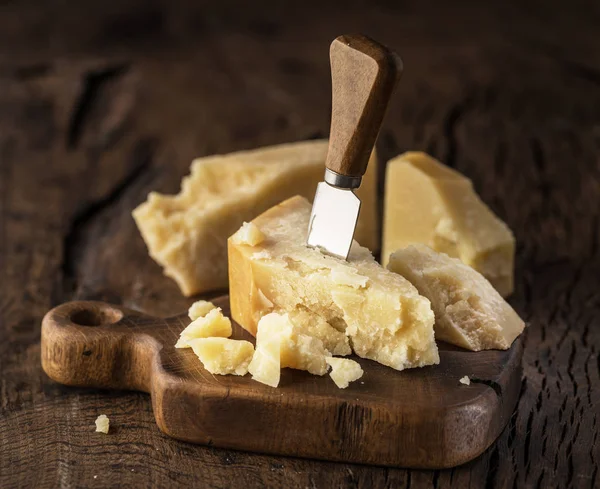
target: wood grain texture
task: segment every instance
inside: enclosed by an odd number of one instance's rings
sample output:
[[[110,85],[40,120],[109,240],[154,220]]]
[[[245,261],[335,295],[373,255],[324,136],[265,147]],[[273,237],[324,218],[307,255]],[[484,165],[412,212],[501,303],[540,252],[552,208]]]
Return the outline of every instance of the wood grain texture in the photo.
[[[332,114],[326,167],[337,174],[354,177],[362,177],[366,171],[367,165],[381,126],[392,92],[402,72],[402,62],[398,55],[384,46],[362,35],[343,35],[334,40],[330,48],[330,56],[332,83]]]
[[[322,2],[268,2],[244,6],[224,0],[215,4],[132,0],[66,3],[52,1],[3,3],[0,28],[0,487],[181,487],[248,488],[252,487],[527,488],[594,488],[599,484],[600,328],[600,216],[600,50],[597,3],[575,0],[567,4],[532,0],[504,2],[349,2],[344,9]],[[271,456],[198,446],[171,440],[158,431],[147,394],[62,387],[45,376],[39,363],[41,317],[53,306],[71,299],[103,299],[159,316],[175,315],[191,304],[149,258],[129,213],[152,190],[175,192],[193,157],[327,135],[330,110],[330,69],[322,48],[342,32],[363,32],[401,50],[405,69],[379,138],[378,149],[383,161],[407,149],[425,150],[470,177],[483,200],[514,229],[518,244],[516,287],[511,303],[529,324],[524,337],[523,377],[516,411],[498,441],[477,460],[454,469],[437,471],[403,470]],[[100,412],[111,417],[110,436],[94,433],[94,420]]]
[[[135,390],[150,393],[157,424],[163,432],[177,439],[217,447],[337,461],[419,468],[443,468],[456,466],[474,459],[493,443],[512,415],[520,388],[522,347],[520,338],[509,351],[470,352],[446,345],[440,345],[440,365],[401,372],[396,372],[375,362],[357,358],[365,373],[361,379],[342,391],[327,376],[319,377],[291,369],[284,369],[279,387],[275,389],[252,380],[251,376],[213,375],[206,371],[192,350],[174,348],[180,333],[190,322],[186,315],[160,319],[104,302],[74,301],[56,307],[44,317],[41,335],[42,368],[53,380],[69,386]],[[254,342],[254,338],[234,321],[232,338]],[[231,316],[228,295],[214,300],[227,316]],[[473,380],[469,387],[458,382],[466,374]]]

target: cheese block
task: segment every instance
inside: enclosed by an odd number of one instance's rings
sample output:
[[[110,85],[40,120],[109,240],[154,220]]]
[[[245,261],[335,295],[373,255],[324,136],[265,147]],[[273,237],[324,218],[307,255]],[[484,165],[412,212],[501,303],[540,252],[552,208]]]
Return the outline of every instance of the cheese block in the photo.
[[[296,194],[313,199],[318,182],[323,180],[328,140],[319,140],[287,144],[196,159],[191,166],[191,174],[183,180],[181,190],[178,195],[165,195],[154,192],[150,193],[147,200],[134,210],[133,216],[152,258],[164,268],[164,273],[175,280],[184,295],[188,296],[203,292],[227,287],[227,238],[239,228],[244,221],[249,221],[272,206]],[[374,250],[378,249],[379,242],[376,201],[376,158],[374,153],[357,194],[362,202],[355,236],[366,246]]]
[[[254,354],[254,346],[250,342],[243,340],[237,340],[219,337],[211,337],[207,338],[200,338],[188,340],[189,345],[200,360],[207,371],[213,374],[226,375],[237,375],[244,376],[248,371],[248,366]]]
[[[470,180],[424,153],[418,152],[407,152],[393,159],[387,164],[384,209],[382,255],[382,265],[387,265],[390,253],[414,243],[426,244],[435,250],[458,258],[484,275],[504,298],[512,293],[515,246],[515,240],[511,231],[481,200],[476,193]]]
[[[185,348],[190,347],[189,341],[196,338],[219,337],[228,338],[232,333],[232,328],[230,319],[224,316],[220,308],[214,308],[204,316],[199,317],[193,321],[181,332],[180,337],[175,346],[177,348]]]
[[[332,357],[329,357],[325,359],[332,369],[329,375],[337,386],[342,389],[347,388],[350,382],[360,379],[364,373],[360,365],[355,361],[349,359]]]
[[[210,302],[204,300],[200,300],[193,303],[188,310],[188,314],[189,318],[193,321],[201,317],[204,317],[207,313],[216,308],[216,306]]]
[[[229,241],[230,300],[233,319],[251,333],[256,335],[259,319],[271,312],[287,312],[291,318],[305,311],[330,326],[331,343],[337,343],[331,331],[336,330],[348,336],[353,349],[359,356],[371,359],[399,370],[439,363],[439,357],[433,334],[434,317],[429,301],[420,295],[414,286],[402,277],[383,268],[376,262],[368,250],[354,242],[347,261],[322,253],[319,249],[308,248],[305,244],[311,205],[306,199],[296,196],[272,208],[252,221],[266,237],[263,242],[255,246],[238,244],[233,236]]]
[[[388,268],[404,277],[416,286],[420,293],[430,300],[436,317],[435,326],[436,339],[441,340],[475,351],[490,349],[508,349],[519,334],[523,331],[525,324],[514,310],[482,275],[459,260],[437,252],[424,245],[413,245],[404,249],[398,250],[391,255]]]

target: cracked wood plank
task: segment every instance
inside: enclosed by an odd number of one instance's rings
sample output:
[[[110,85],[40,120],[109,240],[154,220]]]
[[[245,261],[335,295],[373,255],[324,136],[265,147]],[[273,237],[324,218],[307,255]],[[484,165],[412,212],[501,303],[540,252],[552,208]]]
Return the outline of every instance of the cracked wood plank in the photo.
[[[598,6],[576,0],[558,9],[531,0],[490,5],[435,2],[435,9],[422,3],[372,2],[369,8],[351,3],[344,12],[322,3],[264,9],[229,4],[185,6],[182,2],[121,1],[71,5],[69,11],[57,3],[1,6],[0,41],[0,487],[156,486],[263,487],[378,487],[593,488],[599,484],[600,331],[598,327],[600,259],[600,112]],[[329,69],[323,47],[341,31],[364,31],[400,49],[407,71],[383,127],[379,146],[384,159],[408,149],[425,149],[471,177],[482,198],[512,227],[518,239],[517,289],[511,301],[529,325],[525,335],[524,374],[518,408],[497,443],[474,462],[448,471],[409,471],[273,457],[194,446],[169,440],[156,429],[148,397],[139,394],[68,389],[48,381],[39,364],[39,320],[50,306],[71,298],[101,298],[162,315],[181,312],[189,303],[147,256],[129,213],[153,189],[173,193],[193,157],[328,134]],[[95,435],[93,421],[102,412],[111,417],[111,436]]]

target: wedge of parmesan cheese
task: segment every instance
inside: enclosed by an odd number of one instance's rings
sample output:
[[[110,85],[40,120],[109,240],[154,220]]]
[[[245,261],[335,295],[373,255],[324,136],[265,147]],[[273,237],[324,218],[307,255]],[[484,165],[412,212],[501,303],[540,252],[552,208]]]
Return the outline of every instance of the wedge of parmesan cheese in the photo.
[[[490,349],[508,349],[519,334],[523,331],[525,324],[514,310],[482,275],[459,260],[437,252],[424,245],[414,245],[394,252],[391,256],[388,268],[409,280],[416,286],[420,293],[430,300],[436,317],[435,328],[436,338],[474,351]]]
[[[177,348],[186,348],[190,347],[189,340],[200,338],[219,337],[228,338],[232,333],[232,328],[230,319],[223,315],[221,308],[214,308],[204,316],[199,317],[193,321],[181,332],[180,337],[175,346]]]
[[[329,375],[337,386],[342,389],[347,388],[350,382],[356,381],[361,378],[364,373],[359,363],[350,359],[331,357],[327,357],[326,361],[331,367],[332,369]]]
[[[323,179],[328,140],[293,143],[196,159],[191,166],[191,174],[183,180],[180,193],[176,195],[164,195],[152,191],[147,200],[133,211],[133,216],[147,246],[151,257],[164,268],[164,273],[175,280],[184,295],[188,296],[203,292],[227,287],[227,240],[245,221],[249,221],[272,206],[296,194],[313,199],[317,183]],[[377,225],[376,180],[377,170],[376,158],[374,153],[358,192],[362,205],[356,231],[357,239],[374,251],[380,246]],[[248,235],[245,239],[256,240],[256,236]]]
[[[387,265],[391,253],[412,244],[425,244],[435,250],[457,258],[483,274],[504,298],[512,293],[513,283],[515,240],[511,231],[480,199],[469,179],[424,153],[418,152],[407,152],[388,162],[386,173],[382,257],[383,266]]]
[[[220,337],[210,337],[192,339],[187,342],[202,363],[205,369],[212,374],[227,375],[235,375],[244,376],[248,371],[248,366],[254,354],[254,346],[250,342],[243,340],[237,340]]]
[[[229,239],[230,299],[233,319],[252,334],[256,334],[259,320],[271,312],[288,315],[292,322],[303,314],[318,319],[311,331],[306,325],[303,334],[318,338],[330,352],[350,353],[350,344],[356,354],[379,362],[399,370],[439,363],[439,357],[433,330],[434,316],[429,302],[404,278],[381,267],[368,250],[354,243],[347,261],[330,256],[305,245],[311,206],[306,199],[296,196],[274,207],[252,221],[265,236],[264,241],[256,246],[237,244],[235,239]],[[259,330],[256,356],[260,350],[262,334]],[[338,332],[350,338],[350,343],[344,342]]]

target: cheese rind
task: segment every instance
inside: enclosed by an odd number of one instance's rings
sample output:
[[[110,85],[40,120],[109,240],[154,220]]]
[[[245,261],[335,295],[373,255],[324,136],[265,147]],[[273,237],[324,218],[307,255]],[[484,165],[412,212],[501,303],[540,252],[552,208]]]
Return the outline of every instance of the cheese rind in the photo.
[[[212,337],[208,338],[199,338],[188,340],[188,344],[201,361],[205,369],[212,374],[227,375],[235,375],[244,376],[248,371],[248,366],[254,354],[254,346],[250,342],[243,340],[237,340],[219,337]]]
[[[325,360],[332,369],[329,375],[337,386],[342,389],[347,388],[350,382],[356,381],[361,378],[364,373],[359,363],[350,359],[331,357],[329,357]]]
[[[193,303],[188,310],[188,317],[193,321],[201,317],[203,317],[217,307],[213,303],[204,300],[200,300]]]
[[[433,327],[434,317],[429,301],[420,295],[410,283],[399,275],[383,269],[373,258],[369,251],[354,242],[347,261],[330,256],[305,245],[311,206],[303,197],[295,197],[275,206],[252,221],[266,236],[265,241],[256,247],[238,245],[229,239],[230,300],[233,319],[254,335],[257,331],[257,325],[262,317],[271,312],[287,312],[291,318],[303,311],[307,311],[329,325],[331,329],[342,332],[350,338],[354,351],[360,356],[371,359],[399,370],[439,363],[439,355],[434,339]]]
[[[435,250],[458,258],[484,275],[504,298],[512,293],[515,245],[514,236],[508,227],[481,201],[469,179],[424,153],[418,152],[407,152],[391,160],[386,167],[386,180],[382,252],[382,265],[387,265],[391,253],[410,244],[423,243]]]
[[[272,206],[296,194],[313,199],[318,181],[322,181],[328,140],[318,140],[293,143],[195,159],[191,166],[191,174],[183,179],[181,190],[178,195],[165,195],[154,192],[150,193],[147,200],[134,210],[133,216],[152,258],[164,268],[164,273],[175,280],[184,295],[189,296],[206,291],[227,287],[227,240],[245,221],[249,221]],[[378,249],[376,186],[377,164],[374,152],[357,194],[362,203],[355,236],[373,250]]]
[[[420,293],[430,300],[436,317],[435,328],[436,338],[474,351],[490,349],[508,349],[519,334],[523,331],[525,324],[514,310],[482,275],[459,260],[442,253],[438,253],[424,245],[413,245],[395,252],[391,255],[388,268],[403,276],[416,286]]]
[[[214,308],[208,312],[205,316],[200,317],[191,322],[181,333],[178,341],[175,346],[177,348],[185,348],[190,347],[189,342],[190,340],[199,338],[218,337],[228,338],[232,333],[232,328],[230,319],[223,315],[221,308]]]

